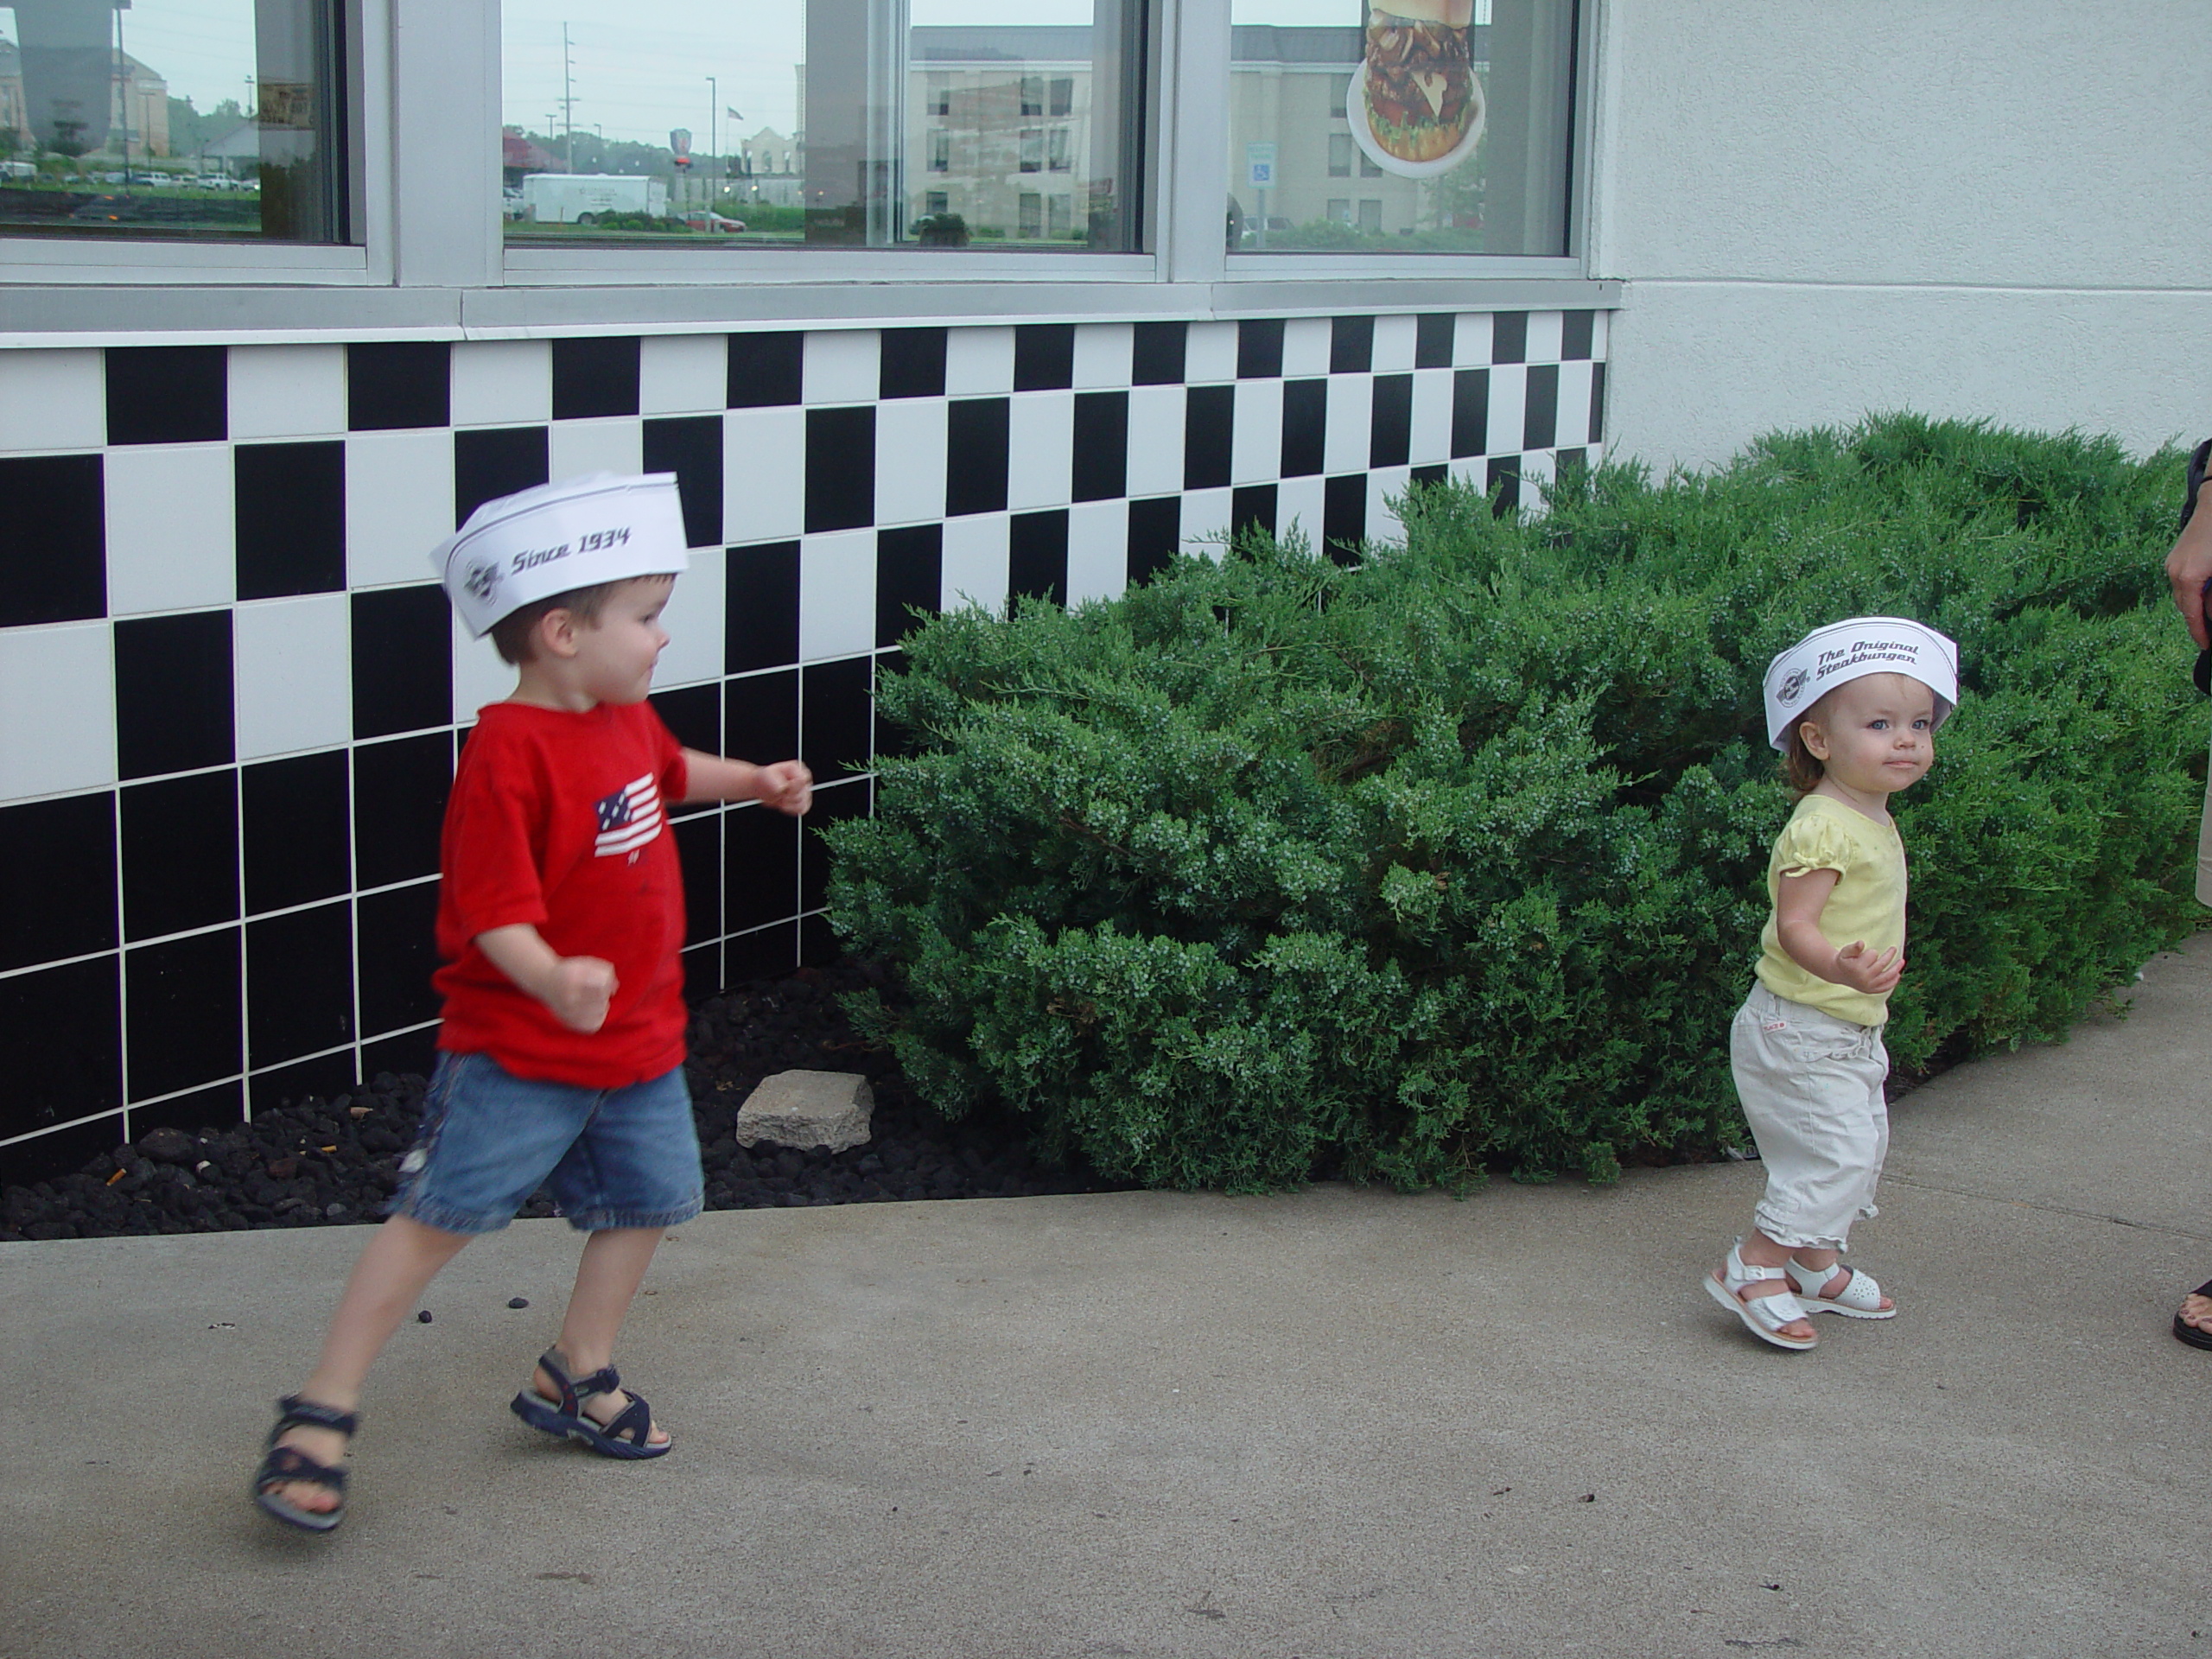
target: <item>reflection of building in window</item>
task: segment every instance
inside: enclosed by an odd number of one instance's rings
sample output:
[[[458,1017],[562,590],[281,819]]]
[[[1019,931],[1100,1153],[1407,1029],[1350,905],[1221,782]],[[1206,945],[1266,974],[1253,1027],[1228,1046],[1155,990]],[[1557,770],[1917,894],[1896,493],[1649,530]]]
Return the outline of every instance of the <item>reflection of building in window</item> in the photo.
[[[1383,227],[1383,201],[1378,199],[1362,199],[1358,205],[1358,228],[1367,232],[1380,232]]]
[[[1350,199],[1331,198],[1326,201],[1325,216],[1330,223],[1350,225],[1352,221],[1351,204]]]
[[[928,167],[931,172],[945,173],[950,170],[950,136],[949,132],[938,130],[931,133]]]
[[[909,218],[946,213],[960,214],[977,238],[1038,239],[1086,236],[1096,213],[1111,210],[1115,181],[1111,160],[1120,135],[1094,130],[1093,30],[1082,25],[978,26],[928,25],[910,30],[906,152],[913,185],[905,207]],[[1024,175],[1051,175],[1051,193],[1036,188],[1041,179]]]
[[[1026,192],[1020,196],[1017,235],[1022,238],[1035,239],[1042,234],[1043,219],[1041,195]]]
[[[925,194],[925,210],[927,214],[933,215],[946,213],[949,208],[949,194],[944,191],[931,190]]]
[[[1056,238],[1065,238],[1071,235],[1073,226],[1071,197],[1058,194],[1047,198],[1047,235]]]
[[[741,199],[772,206],[798,207],[803,201],[804,157],[800,144],[772,128],[765,126],[750,137],[738,141],[739,175],[731,181],[731,193]]]
[[[109,52],[108,125],[105,135],[82,134],[87,150],[120,155],[126,142],[132,153],[163,156],[172,154],[166,78],[132,56]],[[28,147],[34,138],[20,51],[13,41],[0,37],[0,129],[13,134],[20,146]],[[92,73],[98,73],[97,57]]]
[[[1023,129],[1020,135],[1020,149],[1019,169],[1025,174],[1043,171],[1044,154],[1044,136],[1042,129]]]
[[[949,78],[940,74],[931,74],[927,77],[926,110],[929,113],[941,117],[949,116],[950,112],[950,93]]]
[[[1062,172],[1071,170],[1071,148],[1069,130],[1065,127],[1055,127],[1048,130],[1047,165],[1050,171]]]
[[[1073,100],[1073,81],[1072,77],[1054,77],[1050,83],[1049,114],[1055,117],[1065,117],[1071,113]]]
[[[1333,177],[1351,177],[1355,144],[1351,134],[1347,132],[1328,134],[1328,175]]]
[[[1020,113],[1025,116],[1042,116],[1045,112],[1044,78],[1037,76],[1024,76],[1020,82]]]

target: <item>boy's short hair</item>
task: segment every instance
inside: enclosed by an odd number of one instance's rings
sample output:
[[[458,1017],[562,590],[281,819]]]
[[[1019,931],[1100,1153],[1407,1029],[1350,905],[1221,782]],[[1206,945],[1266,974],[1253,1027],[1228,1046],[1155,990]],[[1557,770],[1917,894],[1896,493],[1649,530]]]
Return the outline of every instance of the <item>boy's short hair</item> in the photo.
[[[493,624],[488,632],[501,659],[516,667],[535,658],[534,643],[538,623],[553,610],[566,609],[582,625],[595,625],[606,600],[621,582],[609,582],[556,594],[524,605]]]

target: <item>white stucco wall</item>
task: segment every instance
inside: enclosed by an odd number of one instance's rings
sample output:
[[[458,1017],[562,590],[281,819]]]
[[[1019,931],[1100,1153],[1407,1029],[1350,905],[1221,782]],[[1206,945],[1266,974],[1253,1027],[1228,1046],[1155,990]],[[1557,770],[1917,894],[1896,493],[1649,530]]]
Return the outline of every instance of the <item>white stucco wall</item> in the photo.
[[[2200,0],[1601,0],[1591,251],[1593,273],[1624,280],[1627,308],[1614,321],[1608,417],[1615,452],[1663,467],[1722,461],[1758,432],[1902,407],[2039,428],[2110,430],[2139,451],[2212,431],[2212,10]]]

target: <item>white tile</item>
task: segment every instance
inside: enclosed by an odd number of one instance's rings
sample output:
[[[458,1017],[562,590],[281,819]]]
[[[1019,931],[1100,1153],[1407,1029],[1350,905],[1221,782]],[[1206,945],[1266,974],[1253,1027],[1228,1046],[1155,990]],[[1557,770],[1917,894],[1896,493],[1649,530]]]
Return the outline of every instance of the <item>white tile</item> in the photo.
[[[1542,487],[1549,485],[1556,476],[1555,453],[1548,450],[1526,452],[1522,457],[1518,470],[1522,478],[1521,506],[1525,513],[1541,511],[1542,505]]]
[[[1409,456],[1414,464],[1431,464],[1449,458],[1453,397],[1453,370],[1415,370],[1414,378]]]
[[[1283,480],[1278,488],[1276,520],[1278,535],[1287,540],[1294,528],[1312,550],[1320,551],[1325,518],[1325,480],[1319,475]]]
[[[1332,475],[1364,470],[1371,454],[1372,378],[1365,374],[1342,374],[1331,377],[1328,385],[1325,420],[1324,470]]]
[[[1285,323],[1282,369],[1285,378],[1308,378],[1328,373],[1331,357],[1332,321],[1328,317],[1292,318]]]
[[[341,436],[347,429],[346,350],[337,344],[289,344],[269,346],[233,346],[228,352],[228,433],[232,440]]]
[[[1225,488],[1190,491],[1184,495],[1180,523],[1182,548],[1186,552],[1219,560],[1233,512],[1232,491]]]
[[[720,680],[723,664],[727,553],[717,547],[690,551],[689,566],[676,582],[661,621],[671,637],[660,658],[654,678],[656,688],[665,688]]]
[[[120,615],[232,603],[236,595],[233,460],[229,444],[129,446],[108,451],[104,467],[109,614]]]
[[[1183,385],[1133,386],[1129,397],[1126,489],[1132,498],[1178,492],[1184,483],[1185,396]]]
[[[996,614],[1004,606],[1009,583],[1009,518],[1005,513],[990,513],[953,518],[944,524],[941,564],[941,609],[950,611],[978,607]]]
[[[642,471],[642,418],[631,416],[554,422],[549,435],[550,481],[556,482],[597,473],[633,474]]]
[[[117,781],[112,633],[108,622],[0,629],[0,802],[111,785]]]
[[[1419,319],[1412,315],[1378,315],[1374,323],[1372,368],[1377,372],[1401,372],[1412,369],[1414,363]]]
[[[1269,481],[1278,477],[1281,467],[1281,438],[1284,393],[1281,378],[1242,381],[1237,386],[1233,407],[1231,478],[1235,485]]]
[[[1496,365],[1490,372],[1490,401],[1487,435],[1487,450],[1491,455],[1511,454],[1520,451],[1523,440],[1526,399],[1526,365]]]
[[[1066,601],[1071,607],[1087,601],[1118,598],[1127,583],[1128,520],[1128,501],[1120,499],[1075,505],[1070,512]]]
[[[1491,362],[1493,326],[1491,313],[1462,313],[1455,317],[1452,360],[1455,366],[1488,366]]]
[[[875,534],[873,528],[808,536],[801,541],[800,561],[799,652],[802,662],[849,656],[871,651],[874,645]]]
[[[1589,431],[1589,417],[1594,365],[1587,359],[1561,362],[1559,372],[1559,398],[1555,442],[1564,448],[1578,447],[1601,435]]]
[[[942,398],[893,399],[876,405],[875,449],[875,523],[880,526],[931,522],[944,517],[948,434],[947,402]]]
[[[1598,308],[1593,315],[1592,340],[1592,350],[1593,359],[1605,361],[1608,356],[1611,311]]]
[[[547,340],[462,341],[453,346],[450,360],[451,421],[455,427],[543,423],[551,419],[551,345]]]
[[[804,523],[804,410],[795,406],[729,411],[724,421],[724,543],[747,543],[799,535]]]
[[[0,353],[0,451],[15,452],[98,448],[105,442],[105,399],[103,353],[89,348],[11,350]]]
[[[1008,509],[1017,511],[1065,505],[1071,493],[1074,404],[1072,391],[1054,391],[1017,394],[1011,398],[1008,455]]]
[[[728,337],[721,334],[690,335],[644,336],[640,342],[640,411],[645,416],[718,412],[726,408],[728,390]]]
[[[1479,492],[1487,489],[1487,461],[1481,457],[1465,457],[1453,460],[1449,463],[1447,475],[1454,482],[1471,486]]]
[[[946,360],[946,394],[952,397],[1002,394],[1012,390],[1014,357],[1014,335],[1012,327],[953,327],[948,331]]]
[[[1236,321],[1208,321],[1191,322],[1186,333],[1185,380],[1190,385],[1235,380],[1236,372],[1238,330]]]
[[[500,658],[490,637],[472,640],[456,615],[453,622],[452,690],[453,716],[457,725],[474,721],[480,708],[504,700],[517,689],[517,671]]]
[[[344,593],[241,603],[233,613],[237,750],[240,760],[344,745],[352,738],[350,653],[350,600]]]
[[[1531,363],[1555,363],[1560,360],[1562,346],[1563,316],[1561,311],[1532,311],[1528,319],[1525,360]]]
[[[880,351],[880,336],[875,330],[816,330],[803,336],[803,401],[808,404],[874,403],[879,396]]]
[[[349,586],[354,588],[423,582],[436,576],[429,558],[438,543],[454,531],[453,438],[443,429],[353,434],[346,439],[346,557]]]
[[[1391,505],[1393,499],[1402,499],[1410,481],[1410,469],[1402,466],[1373,470],[1368,477],[1368,506],[1366,539],[1371,542],[1403,542],[1403,525]]]
[[[1116,388],[1128,385],[1133,372],[1134,324],[1125,322],[1078,325],[1075,332],[1072,381],[1077,389]]]

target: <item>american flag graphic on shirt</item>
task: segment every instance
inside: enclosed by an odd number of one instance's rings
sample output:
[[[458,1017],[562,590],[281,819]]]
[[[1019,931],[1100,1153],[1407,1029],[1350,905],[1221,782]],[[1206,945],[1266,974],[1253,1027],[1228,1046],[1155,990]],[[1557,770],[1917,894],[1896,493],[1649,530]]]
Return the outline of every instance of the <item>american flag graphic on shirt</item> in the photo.
[[[595,842],[594,856],[610,856],[630,853],[651,842],[663,831],[664,817],[654,775],[648,773],[594,804],[599,830]]]

